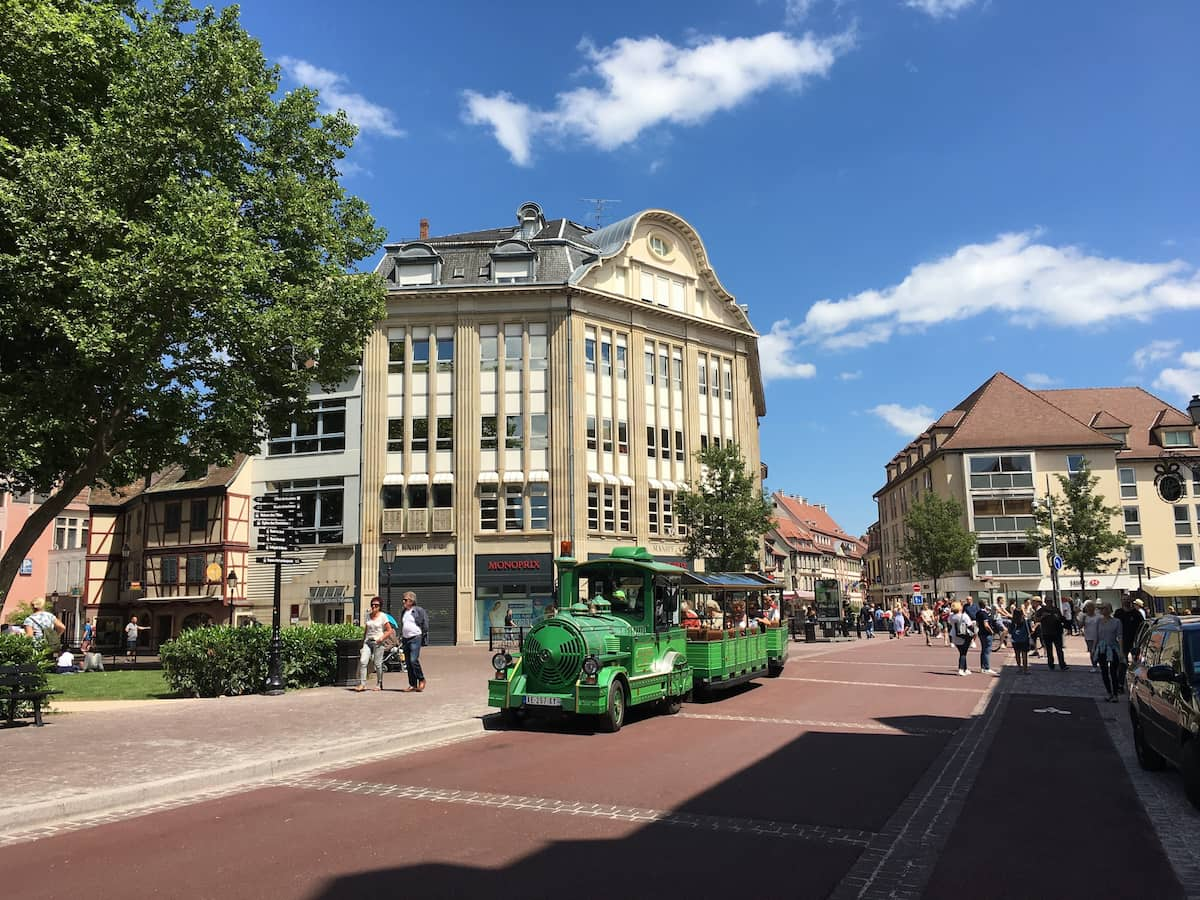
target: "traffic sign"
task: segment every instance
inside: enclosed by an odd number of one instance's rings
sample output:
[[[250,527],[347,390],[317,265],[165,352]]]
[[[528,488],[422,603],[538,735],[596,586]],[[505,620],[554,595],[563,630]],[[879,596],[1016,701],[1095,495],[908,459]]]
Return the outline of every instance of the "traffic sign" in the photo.
[[[256,550],[287,550],[289,551],[297,549],[299,545],[293,541],[277,540],[279,541],[261,541],[256,544]]]
[[[918,595],[921,593],[922,587],[920,584],[914,584],[913,587],[913,591],[912,591],[914,595]]]
[[[272,507],[281,508],[287,506],[300,506],[300,496],[267,496],[254,498],[254,506],[259,509]]]
[[[292,557],[256,557],[256,562],[264,564],[288,565],[295,564],[299,564],[303,562],[302,558]]]
[[[1061,570],[1064,564],[1061,556],[1055,555],[1052,560],[1052,565],[1055,570]]]
[[[915,605],[923,605],[924,601],[923,595],[918,593],[912,595],[912,603]]]

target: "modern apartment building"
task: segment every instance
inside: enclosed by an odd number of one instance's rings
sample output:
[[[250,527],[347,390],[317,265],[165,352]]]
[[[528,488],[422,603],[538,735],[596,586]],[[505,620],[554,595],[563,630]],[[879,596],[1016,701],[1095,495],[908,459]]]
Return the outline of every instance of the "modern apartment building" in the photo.
[[[977,558],[971,572],[957,572],[939,581],[939,591],[1016,594],[1045,593],[1053,587],[1045,554],[1028,543],[1024,532],[1032,525],[1034,504],[1049,493],[1061,493],[1056,476],[1072,474],[1085,459],[1099,480],[1098,488],[1109,504],[1123,508],[1113,527],[1124,528],[1131,541],[1129,552],[1107,571],[1086,573],[1081,587],[1078,573],[1062,572],[1059,588],[1112,600],[1138,587],[1138,572],[1171,571],[1195,561],[1200,485],[1192,485],[1192,501],[1164,502],[1156,491],[1156,468],[1168,453],[1196,456],[1196,430],[1186,414],[1140,388],[1104,388],[1046,391],[1032,391],[999,372],[945,413],[887,463],[887,482],[877,493],[885,593],[910,593],[915,574],[897,558],[904,538],[903,520],[910,504],[929,490],[957,500],[964,506],[964,525],[978,535]]]
[[[531,621],[554,594],[553,558],[568,539],[579,559],[608,554],[614,546],[638,543],[667,561],[685,564],[682,534],[674,515],[675,494],[698,475],[694,453],[711,444],[738,443],[753,473],[759,473],[758,417],[766,412],[754,329],[743,306],[720,283],[695,228],[674,213],[649,209],[595,231],[565,219],[547,220],[537,203],[525,203],[514,225],[430,238],[424,220],[419,238],[390,245],[377,270],[388,284],[388,314],[368,340],[362,367],[361,597],[413,589],[430,615],[431,640],[442,643],[484,640],[510,607],[518,623]],[[378,553],[386,540],[396,549],[395,563],[383,567]]]

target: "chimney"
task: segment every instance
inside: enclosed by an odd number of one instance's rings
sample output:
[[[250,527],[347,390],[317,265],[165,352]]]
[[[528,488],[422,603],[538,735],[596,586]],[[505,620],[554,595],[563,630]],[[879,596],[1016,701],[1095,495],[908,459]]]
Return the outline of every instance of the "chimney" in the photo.
[[[419,238],[422,240],[427,240],[429,235],[429,220],[423,217],[419,222]]]

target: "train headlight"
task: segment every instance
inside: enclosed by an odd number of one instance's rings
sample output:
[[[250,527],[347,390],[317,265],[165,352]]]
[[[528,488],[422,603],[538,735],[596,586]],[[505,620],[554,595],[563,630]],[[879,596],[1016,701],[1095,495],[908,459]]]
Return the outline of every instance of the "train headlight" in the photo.
[[[497,652],[492,659],[492,663],[495,670],[499,673],[504,672],[507,668],[511,661],[511,657],[506,652]]]
[[[593,656],[586,656],[582,663],[582,673],[590,678],[595,677],[599,670],[600,666],[599,660]]]

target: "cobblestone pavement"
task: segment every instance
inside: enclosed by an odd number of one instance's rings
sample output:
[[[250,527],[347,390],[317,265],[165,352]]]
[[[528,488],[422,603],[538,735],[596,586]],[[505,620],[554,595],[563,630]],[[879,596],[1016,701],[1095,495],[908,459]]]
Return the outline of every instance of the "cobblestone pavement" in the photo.
[[[639,711],[618,735],[593,734],[585,722],[536,722],[517,732],[481,724],[471,740],[439,739],[402,756],[378,747],[352,766],[328,766],[215,788],[205,798],[167,799],[157,806],[50,824],[0,838],[0,869],[16,875],[11,887],[25,900],[86,890],[88,866],[113,867],[150,886],[178,882],[177,896],[330,898],[397,893],[458,897],[518,889],[526,896],[612,896],[612,879],[580,877],[601,859],[618,859],[622,880],[653,879],[661,896],[717,896],[752,890],[761,895],[863,898],[959,897],[964,889],[962,867],[952,861],[971,856],[971,847],[1036,846],[1045,824],[1034,780],[1029,798],[1011,788],[1013,771],[1038,774],[1052,751],[1049,773],[1062,780],[1053,827],[1054,855],[1074,859],[1095,854],[1096,829],[1137,853],[1139,868],[1065,866],[1062,883],[1039,883],[1055,897],[1135,896],[1147,883],[1155,900],[1198,896],[1197,815],[1182,798],[1177,776],[1137,770],[1123,706],[1094,703],[1103,691],[1078,639],[1068,639],[1069,671],[1018,672],[1006,650],[992,657],[1002,674],[953,678],[955,652],[911,639],[795,646],[786,673],[710,703],[687,704],[675,718]],[[387,717],[431,696],[350,694],[314,691],[334,720]],[[1037,893],[1039,854],[1031,851],[1024,862],[995,867],[970,891],[974,900]],[[446,650],[441,667],[443,690],[479,697],[486,650]],[[329,736],[267,717],[263,725],[319,746]],[[439,716],[478,716],[480,704],[442,696]],[[1079,794],[1090,780],[1100,777],[1107,791]],[[250,698],[256,706],[289,698]]]

